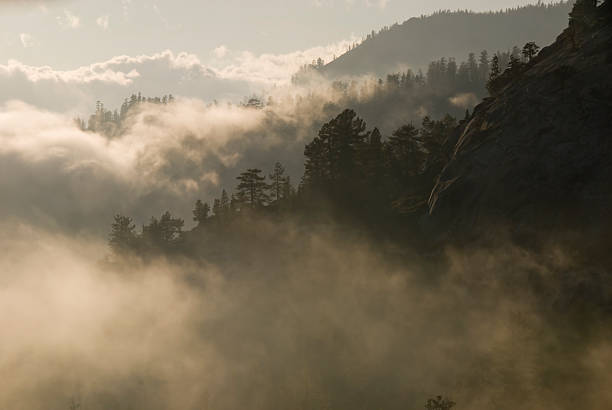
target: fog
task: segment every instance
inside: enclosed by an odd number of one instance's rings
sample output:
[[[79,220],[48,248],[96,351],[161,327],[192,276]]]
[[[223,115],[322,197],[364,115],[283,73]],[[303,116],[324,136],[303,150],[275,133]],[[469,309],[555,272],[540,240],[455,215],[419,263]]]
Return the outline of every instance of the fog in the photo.
[[[607,409],[612,402],[606,388],[609,384],[610,332],[597,301],[575,302],[566,288],[574,289],[573,280],[584,281],[580,261],[574,261],[569,250],[553,243],[534,254],[503,240],[486,248],[450,248],[430,257],[330,225],[307,228],[291,222],[251,221],[238,242],[223,244],[227,256],[195,261],[181,258],[142,260],[113,257],[105,238],[113,213],[124,212],[143,220],[167,208],[187,218],[194,198],[217,191],[234,178],[237,165],[264,163],[302,148],[305,135],[297,131],[293,143],[261,130],[271,112],[235,107],[210,107],[191,99],[167,106],[151,106],[135,115],[129,132],[117,140],[77,130],[69,118],[16,102],[5,105],[0,116],[2,213],[0,232],[0,327],[4,336],[0,345],[0,407],[25,409],[160,409],[381,408],[390,409],[421,408],[426,399],[441,393],[454,399],[463,409],[575,408],[577,403],[593,409]],[[609,295],[612,287],[607,278],[597,274],[582,285]]]
[[[576,333],[574,320],[560,324],[554,306],[568,306],[561,273],[581,271],[564,249],[551,245],[538,256],[504,243],[493,249],[450,249],[432,259],[331,226],[306,229],[292,223],[253,222],[238,242],[225,244],[227,256],[198,262],[184,259],[122,260],[111,255],[105,239],[114,213],[133,215],[139,223],[168,209],[188,220],[195,198],[211,199],[223,187],[232,189],[237,171],[248,166],[265,166],[277,159],[288,160],[292,174],[300,175],[303,145],[324,113],[315,107],[280,104],[260,110],[227,105],[209,106],[198,100],[183,99],[166,106],[146,105],[132,116],[126,133],[114,139],[77,129],[71,118],[14,101],[5,105],[0,112],[0,187],[2,191],[0,238],[0,324],[3,334],[0,365],[0,408],[65,409],[76,404],[88,409],[249,408],[420,408],[427,398],[440,393],[451,397],[465,408],[572,408],[577,400],[594,408],[606,408],[612,398],[602,393],[609,382],[606,364],[612,351],[604,321],[594,320],[585,333]],[[588,284],[609,291],[609,280]],[[540,294],[530,291],[534,282],[545,284]]]
[[[574,265],[559,248],[551,247],[536,256],[518,248],[467,250],[447,249],[444,264],[430,264],[415,255],[326,227],[305,232],[290,224],[254,223],[248,249],[235,248],[236,255],[223,264],[160,259],[147,263],[111,258],[101,237],[50,232],[20,221],[2,223],[0,269],[0,326],[7,337],[2,338],[0,407],[26,409],[65,409],[76,403],[87,409],[250,408],[420,408],[427,398],[440,393],[450,396],[465,408],[575,408],[577,402],[588,408],[607,408],[612,398],[606,393],[610,380],[605,363],[610,359],[609,327],[586,325],[580,335],[573,321],[559,322],[552,306],[559,304],[557,273]],[[545,292],[525,291],[532,282],[544,282]]]
[[[102,101],[109,106],[120,106],[126,96],[140,92],[146,95],[158,95],[171,93],[184,97],[201,99],[238,102],[247,95],[259,94],[270,88],[285,86],[290,83],[291,77],[301,66],[319,58],[329,61],[334,55],[343,53],[356,38],[281,54],[265,53],[257,54],[247,51],[230,49],[224,45],[211,50],[202,57],[190,52],[157,51],[149,54],[121,55],[68,69],[47,65],[31,65],[11,58],[5,63],[0,61],[0,84],[4,91],[0,99],[0,104],[16,99],[42,108],[74,115],[82,115],[90,111],[97,101]],[[29,48],[37,45],[37,39],[21,32],[20,42]]]
[[[286,163],[296,182],[301,174],[303,147],[329,113],[316,100],[278,92],[271,99],[281,102],[258,110],[185,98],[168,105],[145,104],[130,117],[124,134],[113,138],[79,130],[71,118],[12,100],[0,109],[0,217],[0,326],[4,336],[0,345],[0,408],[94,409],[245,408],[421,408],[426,399],[440,393],[450,397],[466,409],[532,409],[585,407],[604,410],[612,403],[608,366],[612,351],[604,301],[575,299],[576,286],[587,294],[611,295],[612,283],[600,272],[585,274],[581,260],[573,260],[571,249],[553,242],[532,253],[500,237],[487,247],[447,248],[439,254],[424,256],[407,248],[385,243],[331,224],[307,228],[289,220],[282,222],[251,221],[239,240],[223,244],[225,256],[194,261],[184,258],[122,259],[110,254],[106,236],[114,213],[133,215],[139,224],[167,209],[188,220],[195,198],[210,200],[224,187],[231,191],[238,171],[256,165],[268,170],[277,159]],[[451,103],[461,105],[474,97],[459,94]],[[333,94],[322,96],[333,103]]]
[[[239,165],[258,165],[270,169],[277,159],[294,158],[293,169],[295,173],[301,167],[297,152],[303,150],[303,135],[296,129],[293,139],[281,140],[277,128],[263,129],[271,120],[293,129],[290,121],[277,120],[276,114],[236,107],[208,107],[199,100],[184,100],[171,106],[149,106],[135,116],[128,132],[116,139],[78,130],[71,117],[44,111],[17,101],[6,104],[0,111],[0,168],[0,184],[3,194],[0,213],[4,218],[17,217],[46,224],[77,229],[106,228],[114,212],[132,212],[142,220],[167,208],[187,217],[196,198],[209,199],[220,193],[222,185],[232,190]]]
[[[90,232],[105,233],[114,213],[130,214],[140,223],[167,210],[187,220],[189,226],[193,204],[198,199],[210,201],[219,196],[222,189],[232,190],[236,184],[236,176],[247,167],[258,167],[268,174],[276,161],[282,161],[296,186],[303,174],[303,147],[314,138],[321,125],[340,112],[343,93],[334,91],[329,83],[319,78],[307,87],[284,86],[269,90],[266,99],[269,104],[261,110],[226,103],[208,104],[199,99],[179,98],[177,102],[167,105],[145,104],[132,112],[119,136],[111,137],[79,130],[71,116],[39,108],[17,100],[10,101],[0,107],[0,187],[3,193],[0,209],[1,218],[18,218],[51,228]],[[391,132],[393,124],[402,124],[425,113],[420,110],[397,115],[396,111],[389,110],[387,117],[371,123],[371,128],[378,126],[385,132]],[[374,91],[374,79],[360,78],[360,90],[353,93],[352,102],[367,101]]]

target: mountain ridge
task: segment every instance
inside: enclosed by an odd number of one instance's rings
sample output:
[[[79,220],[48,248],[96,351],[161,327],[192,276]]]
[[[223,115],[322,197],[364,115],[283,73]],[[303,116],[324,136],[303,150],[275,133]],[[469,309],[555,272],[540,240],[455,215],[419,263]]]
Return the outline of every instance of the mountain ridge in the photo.
[[[566,24],[568,14],[571,9],[571,2],[563,2],[550,5],[541,3],[498,12],[479,13],[463,11],[448,12],[444,11],[428,16],[414,17],[404,22],[382,30],[378,35],[371,35],[361,44],[324,66],[320,72],[331,78],[345,76],[372,74],[381,75],[404,70],[408,67],[415,69],[425,68],[428,63],[443,56],[461,58],[474,50],[507,50],[518,44],[534,41],[540,44],[549,44]],[[518,33],[515,27],[522,27]],[[438,32],[445,32],[441,37]]]

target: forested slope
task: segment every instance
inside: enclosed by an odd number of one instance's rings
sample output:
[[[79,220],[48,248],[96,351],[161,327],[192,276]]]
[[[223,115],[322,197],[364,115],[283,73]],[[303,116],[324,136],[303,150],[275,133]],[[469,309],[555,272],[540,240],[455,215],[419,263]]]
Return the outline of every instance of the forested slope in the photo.
[[[458,59],[474,50],[489,50],[493,52],[512,48],[513,46],[531,41],[544,45],[551,43],[559,32],[566,26],[567,16],[574,2],[567,2],[549,5],[543,3],[499,12],[477,13],[465,11],[443,11],[430,16],[412,18],[404,22],[371,34],[364,42],[325,66],[322,71],[329,77],[337,77],[372,73],[380,75],[401,70],[408,66],[414,69],[423,68],[431,61],[443,56],[453,57]]]

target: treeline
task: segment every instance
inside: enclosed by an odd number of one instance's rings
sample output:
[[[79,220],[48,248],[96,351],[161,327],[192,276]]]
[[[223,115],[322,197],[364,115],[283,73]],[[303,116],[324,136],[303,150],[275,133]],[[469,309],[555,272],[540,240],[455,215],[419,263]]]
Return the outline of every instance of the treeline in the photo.
[[[441,11],[428,16],[417,17],[370,34],[358,47],[325,65],[321,71],[330,78],[341,78],[345,76],[355,76],[373,73],[378,76],[385,75],[408,63],[412,67],[426,69],[429,62],[442,56],[451,56],[458,59],[471,51],[480,50],[504,50],[516,44],[522,44],[528,41],[535,41],[539,44],[550,44],[566,25],[572,2],[561,2],[557,3],[539,2],[539,3],[496,12]]]
[[[534,58],[538,55],[540,48],[535,42],[529,42],[520,50],[515,47],[510,55],[505,56],[495,55],[492,60],[487,83],[487,87],[490,93],[494,94],[498,91],[505,85],[509,84],[512,80],[520,75],[532,63]]]
[[[516,56],[520,57],[521,53],[517,46],[510,50],[495,53],[492,58],[486,50],[478,54],[470,53],[465,61],[459,62],[452,58],[443,58],[431,62],[425,72],[408,70],[377,79],[345,80],[334,81],[326,88],[314,88],[308,95],[278,99],[268,96],[249,96],[237,105],[247,109],[262,109],[269,107],[272,111],[276,105],[292,105],[296,116],[313,112],[313,107],[321,112],[314,113],[317,120],[315,127],[321,126],[322,119],[328,118],[346,107],[352,107],[357,111],[369,122],[375,121],[386,132],[390,132],[405,122],[420,121],[424,116],[439,117],[448,113],[456,117],[461,117],[466,109],[471,109],[478,100],[486,96],[489,75],[494,59],[499,67],[504,67]],[[87,121],[80,118],[75,120],[79,128],[85,131],[96,132],[112,138],[126,131],[126,120],[135,109],[145,103],[165,105],[174,103],[175,99],[172,95],[157,97],[145,97],[138,93],[126,98],[121,107],[113,110],[107,109],[102,101],[98,101],[94,112]],[[310,69],[319,70],[324,66],[323,59],[314,62]],[[299,77],[303,72],[294,76],[293,82],[297,84],[307,79]],[[218,102],[214,101],[208,106],[217,106]]]
[[[199,200],[194,204],[193,219],[197,224],[196,231],[208,227],[216,229],[239,219],[271,215],[282,215],[294,217],[327,215],[338,221],[344,220],[382,229],[411,226],[416,228],[420,218],[426,214],[430,194],[441,171],[449,161],[463,124],[469,119],[469,111],[461,121],[448,114],[438,121],[426,115],[418,128],[412,122],[401,126],[386,137],[378,128],[368,129],[366,122],[353,109],[346,109],[322,126],[317,135],[304,149],[304,174],[296,188],[279,161],[266,176],[261,169],[251,168],[239,174],[233,192],[223,188],[220,196],[210,204]],[[490,61],[486,52],[481,53],[479,61],[471,54],[467,62],[457,68],[451,60],[442,59],[431,64],[427,78],[438,84],[444,81],[457,82],[465,75],[465,82],[486,83],[493,92],[531,64],[540,49],[535,43],[529,42],[522,49],[504,54],[496,53]],[[110,235],[110,245],[116,253],[167,250],[181,250],[185,221],[166,212],[158,218],[153,217],[138,233],[131,217],[116,215]],[[400,75],[389,75],[384,86],[397,89],[410,87],[425,80],[408,72]],[[260,107],[261,102],[252,97],[245,106]],[[501,64],[507,58],[507,67],[502,73]]]
[[[164,104],[162,105],[172,104],[175,100],[172,94],[161,96],[163,97],[143,97],[140,92],[137,94],[132,94],[128,99],[126,97],[119,110],[108,110],[102,101],[97,101],[95,112],[88,117],[90,118],[86,121],[80,118],[75,119],[77,125],[81,130],[86,131],[97,132],[109,136],[114,136],[119,133],[125,120],[134,109],[140,105],[145,103],[152,104]]]
[[[458,62],[452,57],[446,57],[430,62],[425,73],[421,70],[414,71],[410,69],[404,72],[393,73],[377,80],[377,84],[387,90],[395,88],[413,90],[418,87],[426,88],[434,92],[472,92],[480,95],[484,93],[492,65],[495,61],[498,67],[507,67],[513,59],[522,59],[522,53],[520,47],[514,46],[511,50],[497,51],[491,56],[487,50],[481,51],[477,58],[475,53],[469,53],[466,60]],[[320,72],[325,65],[321,58],[311,64],[303,66],[292,78],[293,85],[307,85],[313,78],[309,75],[315,72]],[[332,87],[337,90],[347,90],[364,85],[355,81],[337,80],[332,83]]]
[[[377,31],[373,30],[364,36],[361,40],[351,43],[348,47],[345,53],[338,56],[334,55],[330,63],[332,63],[339,57],[367,43],[369,45],[371,41],[389,32],[401,30],[403,26],[412,21],[426,21],[433,18],[443,17],[472,16],[477,14],[487,16],[491,18],[500,17],[502,18],[509,15],[528,15],[538,11],[555,9],[568,4],[569,2],[565,1],[545,3],[547,2],[538,1],[537,3],[528,5],[508,8],[496,11],[476,12],[469,10],[452,10],[448,9],[444,10],[439,10],[429,15],[422,15],[401,23],[397,22],[389,26],[385,26]],[[301,70],[307,70],[314,69],[323,72],[326,64],[325,61],[320,58],[310,64],[304,65]]]
[[[488,94],[487,88],[492,68],[502,71],[516,59],[521,59],[521,49],[515,46],[511,49],[493,53],[483,50],[479,54],[469,53],[464,61],[459,62],[454,59],[446,57],[430,62],[425,72],[409,70],[388,75],[384,78],[355,80],[337,80],[332,83],[329,91],[324,94],[329,96],[328,101],[321,104],[326,110],[325,114],[329,116],[340,111],[345,107],[352,107],[370,122],[375,121],[383,131],[390,132],[409,121],[418,122],[426,115],[437,118],[449,114],[458,118],[462,117],[466,109],[472,109],[474,105]],[[305,107],[318,105],[311,102],[322,97],[315,93],[305,97],[302,103]],[[307,76],[300,79],[299,75],[294,78],[294,83],[307,82]]]
[[[415,221],[426,211],[428,197],[437,176],[450,157],[458,121],[449,115],[440,120],[424,119],[420,127],[407,123],[385,138],[377,128],[368,130],[365,122],[352,110],[347,109],[323,126],[316,137],[305,148],[305,172],[300,183],[294,186],[281,163],[276,163],[267,175],[260,169],[248,169],[236,176],[237,184],[231,192],[223,188],[219,198],[210,203],[199,200],[194,204],[193,219],[198,225],[190,234],[211,230],[222,234],[223,228],[236,223],[246,223],[253,218],[272,217],[312,218],[323,215],[352,222],[357,220],[366,225],[374,226]],[[116,214],[111,228],[110,245],[116,254],[134,253],[141,255],[163,252],[181,252],[185,236],[185,221],[166,212],[158,218],[154,217],[138,231],[131,217]]]
[[[304,174],[297,187],[293,185],[282,164],[278,161],[267,175],[260,169],[250,168],[239,174],[233,191],[223,189],[219,198],[210,203],[199,200],[194,204],[193,219],[197,224],[196,231],[208,228],[217,230],[238,220],[264,216],[316,217],[324,214],[338,221],[346,221],[384,230],[400,227],[418,227],[419,219],[427,213],[429,196],[441,171],[450,159],[463,124],[469,119],[469,111],[461,121],[448,114],[438,121],[426,116],[418,127],[411,123],[401,126],[385,137],[378,128],[368,129],[366,122],[352,109],[346,109],[322,126],[317,135],[304,149]],[[181,250],[185,221],[166,212],[158,218],[153,217],[138,233],[131,217],[117,215],[112,225],[109,244],[116,253]],[[532,62],[540,49],[534,42],[526,44],[520,52],[508,54],[508,67],[502,72],[500,66],[501,54],[494,55],[490,64],[486,53],[481,53],[479,63],[472,56],[466,65],[469,79],[480,82],[486,81],[490,89],[496,90],[501,82],[510,80]],[[399,88],[418,80],[409,74],[389,76],[386,84]],[[449,63],[443,59],[431,66],[428,75],[438,76],[438,82],[446,74],[448,79]]]

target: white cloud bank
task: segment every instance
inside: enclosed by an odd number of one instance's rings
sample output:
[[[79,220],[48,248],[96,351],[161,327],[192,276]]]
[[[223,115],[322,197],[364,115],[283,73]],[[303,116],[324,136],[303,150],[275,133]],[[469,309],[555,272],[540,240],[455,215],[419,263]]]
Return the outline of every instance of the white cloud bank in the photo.
[[[239,100],[246,96],[274,86],[281,86],[289,83],[292,75],[302,66],[319,58],[329,61],[335,56],[341,55],[355,39],[351,39],[333,44],[282,54],[255,54],[251,52],[232,50],[222,45],[211,51],[207,61],[192,53],[183,52],[177,53],[167,50],[155,54],[134,56],[117,56],[107,60],[69,70],[59,70],[49,66],[33,66],[11,59],[5,64],[0,64],[0,86],[4,91],[0,103],[18,99],[37,106],[55,111],[88,112],[96,100],[103,100],[110,106],[118,106],[126,95],[140,91],[147,95],[171,94],[208,100]],[[28,33],[22,33],[20,40],[24,47],[31,47],[37,44]],[[97,23],[102,29],[108,29],[109,18],[99,17]]]
[[[80,131],[69,116],[44,111],[16,100],[0,107],[0,190],[4,199],[0,202],[0,220],[26,220],[41,225],[63,229],[105,231],[114,213],[133,215],[141,223],[167,209],[185,218],[189,226],[192,206],[196,199],[210,200],[219,195],[222,188],[233,189],[238,172],[252,165],[269,170],[276,160],[282,160],[291,169],[301,169],[301,155],[309,121],[269,109],[258,110],[226,105],[208,106],[203,101],[192,99],[181,99],[170,105],[145,104],[140,111],[134,113],[124,134],[111,139],[94,133]]]

